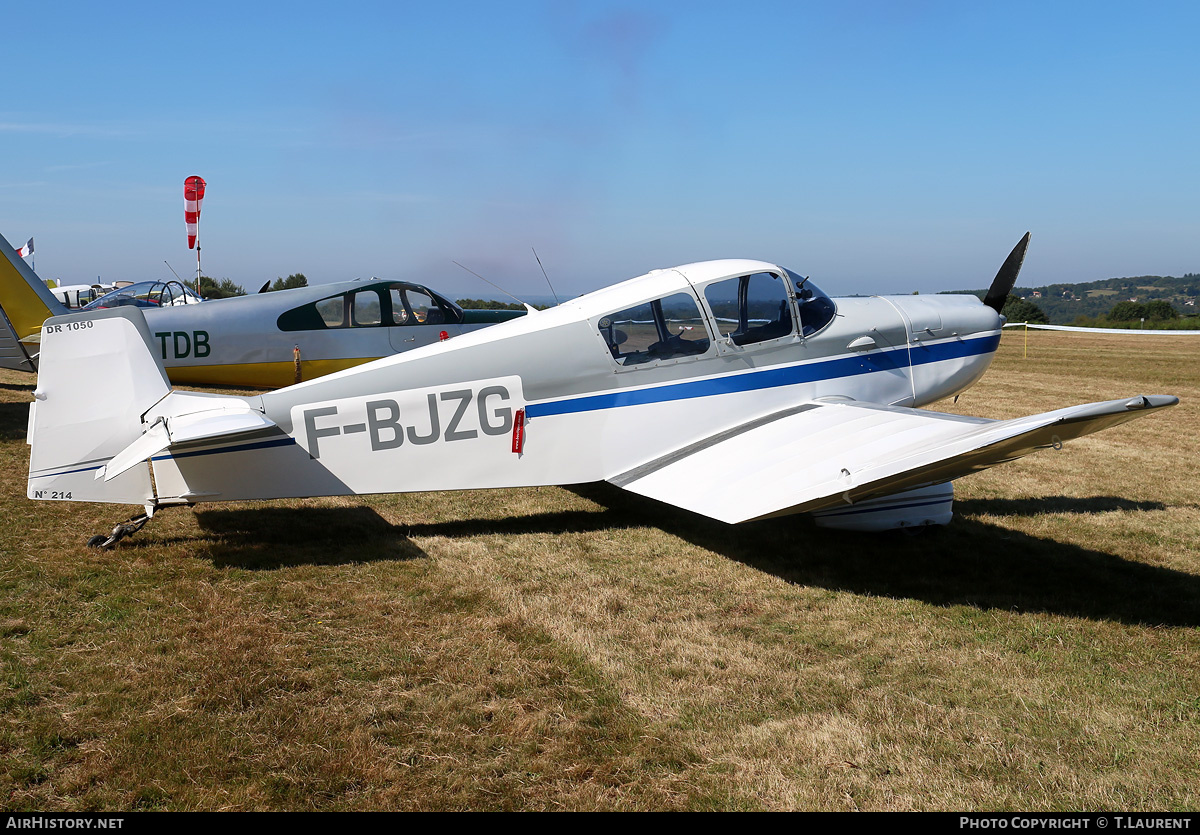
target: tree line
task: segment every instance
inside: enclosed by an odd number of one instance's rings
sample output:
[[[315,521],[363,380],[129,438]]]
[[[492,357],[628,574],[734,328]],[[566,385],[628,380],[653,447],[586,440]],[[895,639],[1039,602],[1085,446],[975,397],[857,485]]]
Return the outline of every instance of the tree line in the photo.
[[[524,305],[514,302],[504,302],[488,299],[481,299],[463,298],[456,301],[459,307],[464,309],[479,310],[512,310],[523,311],[526,309]],[[546,305],[531,305],[538,310],[543,310],[549,307]]]
[[[1080,283],[1055,283],[1037,287],[1020,286],[1012,290],[1013,295],[1032,303],[1048,317],[1052,324],[1092,324],[1096,322],[1138,322],[1142,319],[1168,325],[1200,309],[1200,273],[1187,273],[1182,276],[1142,276],[1104,279]],[[1155,302],[1163,302],[1177,313],[1174,317],[1160,304],[1143,312],[1119,303],[1128,302],[1134,305],[1148,305]],[[973,293],[982,298],[985,290],[951,292]],[[1024,321],[1029,317],[1021,316],[1013,321]]]
[[[1118,302],[1106,313],[1096,316],[1079,316],[1072,322],[1075,326],[1125,328],[1134,327],[1146,327],[1152,329],[1200,329],[1200,317],[1194,316],[1184,318],[1174,306],[1161,298],[1142,303],[1126,300]],[[1050,318],[1037,304],[1010,293],[1002,309],[1002,314],[1011,322],[1027,322],[1033,324],[1050,324]]]
[[[201,275],[199,279],[199,291],[201,296],[206,299],[216,299],[247,295],[247,291],[242,286],[235,283],[232,279],[224,278],[218,281],[210,277]],[[259,292],[265,292],[304,287],[309,286],[306,277],[303,273],[295,273],[285,277],[279,277],[273,282],[264,285]]]

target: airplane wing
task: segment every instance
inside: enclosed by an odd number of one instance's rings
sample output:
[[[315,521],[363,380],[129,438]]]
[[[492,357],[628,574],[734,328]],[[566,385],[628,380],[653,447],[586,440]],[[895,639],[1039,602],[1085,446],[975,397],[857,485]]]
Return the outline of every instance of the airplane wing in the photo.
[[[1005,421],[991,420],[846,400],[815,400],[759,418],[684,447],[609,479],[619,487],[730,523],[832,508],[951,480],[1096,431],[1108,428],[1178,402],[1174,396],[1156,395],[1086,404]]]

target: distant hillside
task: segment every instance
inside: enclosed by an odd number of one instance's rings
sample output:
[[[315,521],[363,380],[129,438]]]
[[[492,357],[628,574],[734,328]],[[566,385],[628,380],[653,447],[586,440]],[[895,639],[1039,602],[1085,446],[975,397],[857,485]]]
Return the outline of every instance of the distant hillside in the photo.
[[[1035,287],[1015,287],[1013,293],[1032,302],[1045,312],[1053,324],[1073,324],[1080,317],[1095,318],[1107,313],[1119,302],[1133,300],[1144,303],[1154,300],[1165,300],[1184,317],[1195,316],[1200,310],[1200,274],[1188,273],[1181,277],[1165,276],[1146,276],[1102,279],[1097,281],[1071,284],[1062,283]],[[973,294],[983,298],[987,290],[959,290],[947,292],[959,294]]]

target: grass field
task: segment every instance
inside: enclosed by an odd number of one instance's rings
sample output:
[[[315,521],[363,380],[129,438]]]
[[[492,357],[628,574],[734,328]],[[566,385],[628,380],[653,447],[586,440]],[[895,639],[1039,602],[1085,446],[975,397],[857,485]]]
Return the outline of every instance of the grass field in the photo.
[[[1197,810],[1200,796],[1200,340],[1032,331],[1025,360],[1021,333],[1009,332],[989,375],[948,410],[1001,418],[1140,393],[1176,393],[1181,406],[957,482],[956,522],[924,536],[858,535],[819,530],[800,516],[733,528],[602,486],[294,501],[169,510],[111,553],[82,545],[130,513],[125,507],[26,501],[25,421],[33,379],[0,371],[0,802],[6,810],[249,809],[862,809]]]

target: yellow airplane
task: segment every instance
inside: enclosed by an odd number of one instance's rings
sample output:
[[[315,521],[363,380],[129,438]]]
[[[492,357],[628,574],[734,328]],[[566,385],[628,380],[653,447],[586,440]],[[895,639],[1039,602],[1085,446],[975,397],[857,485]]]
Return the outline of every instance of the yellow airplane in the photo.
[[[424,285],[405,281],[377,279],[359,280],[204,301],[178,282],[145,282],[118,289],[73,312],[61,303],[1,235],[0,240],[0,367],[28,371],[37,371],[42,325],[47,318],[121,306],[140,307],[168,376],[174,384],[277,388],[335,372],[524,315],[523,311],[466,310]]]

